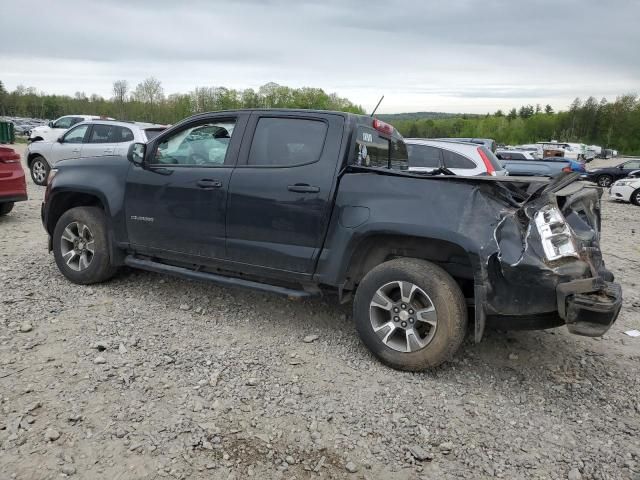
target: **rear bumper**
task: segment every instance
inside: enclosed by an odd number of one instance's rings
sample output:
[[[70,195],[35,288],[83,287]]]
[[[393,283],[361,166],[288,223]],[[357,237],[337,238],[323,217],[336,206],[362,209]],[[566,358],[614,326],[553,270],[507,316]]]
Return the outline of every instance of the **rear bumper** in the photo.
[[[0,203],[12,203],[17,202],[24,201],[28,200],[28,197],[25,192],[25,194],[15,195],[0,195]]]
[[[616,320],[620,311],[622,303],[622,293],[621,286],[617,283],[599,278],[587,278],[559,284],[556,289],[559,316],[564,319],[569,331],[575,334],[593,337],[600,336],[607,332]]]

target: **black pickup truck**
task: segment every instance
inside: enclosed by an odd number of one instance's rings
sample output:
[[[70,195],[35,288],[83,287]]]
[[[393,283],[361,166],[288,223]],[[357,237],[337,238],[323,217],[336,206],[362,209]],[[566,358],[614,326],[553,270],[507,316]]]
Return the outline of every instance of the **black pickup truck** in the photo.
[[[308,297],[333,291],[343,303],[353,298],[354,323],[363,342],[385,363],[398,369],[419,370],[439,364],[451,357],[464,340],[470,310],[475,341],[479,341],[489,321],[513,328],[545,328],[566,324],[572,333],[601,336],[617,318],[621,304],[621,290],[602,260],[599,243],[601,189],[575,181],[578,175],[567,174],[555,179],[494,177],[455,177],[446,171],[421,174],[408,172],[405,142],[392,126],[371,117],[336,112],[284,110],[246,110],[199,114],[181,122],[148,143],[131,145],[128,155],[63,161],[51,173],[41,214],[59,270],[72,282],[86,284],[108,280],[121,265],[297,297]]]

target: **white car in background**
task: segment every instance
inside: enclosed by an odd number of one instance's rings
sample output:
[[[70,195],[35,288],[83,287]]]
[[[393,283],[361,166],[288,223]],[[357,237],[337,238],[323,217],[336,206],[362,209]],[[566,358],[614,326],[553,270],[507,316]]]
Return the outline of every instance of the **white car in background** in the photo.
[[[609,190],[610,199],[630,202],[637,206],[640,206],[640,170],[632,172],[625,178],[614,182]]]
[[[61,135],[73,126],[81,122],[100,119],[109,120],[114,120],[111,118],[92,115],[67,115],[50,122],[46,125],[38,126],[32,129],[29,138],[30,142],[40,141],[55,142],[59,137]]]
[[[29,143],[25,155],[32,179],[37,185],[46,185],[50,170],[58,161],[82,157],[100,157],[114,155],[127,155],[130,144],[135,143],[145,143],[154,138],[168,126],[143,123],[101,120],[78,123],[54,141],[40,141]]]

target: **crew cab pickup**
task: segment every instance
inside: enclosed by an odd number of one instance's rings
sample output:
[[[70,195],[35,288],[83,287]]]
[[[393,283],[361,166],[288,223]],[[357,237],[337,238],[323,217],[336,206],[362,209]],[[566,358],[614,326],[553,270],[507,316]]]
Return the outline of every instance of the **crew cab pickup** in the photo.
[[[405,142],[392,126],[373,118],[340,112],[281,110],[243,110],[201,114],[188,118],[145,144],[132,144],[127,156],[106,157],[100,162],[81,158],[60,162],[51,172],[42,209],[42,218],[58,268],[72,283],[87,284],[108,280],[121,265],[231,286],[246,287],[293,297],[307,297],[333,292],[343,302],[352,300],[356,328],[364,344],[383,362],[397,369],[421,370],[449,360],[464,340],[470,310],[473,314],[473,338],[480,342],[486,324],[495,320],[513,328],[544,328],[566,324],[571,333],[600,336],[614,323],[621,307],[621,289],[604,265],[599,246],[601,188],[576,181],[576,173],[553,178],[465,177],[408,171]]]

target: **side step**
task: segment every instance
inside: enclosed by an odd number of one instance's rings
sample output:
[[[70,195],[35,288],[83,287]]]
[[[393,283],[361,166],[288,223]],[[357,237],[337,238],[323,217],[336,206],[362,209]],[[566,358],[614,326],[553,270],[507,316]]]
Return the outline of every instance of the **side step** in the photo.
[[[210,282],[225,286],[247,288],[254,290],[276,294],[288,297],[299,298],[315,296],[320,295],[320,290],[311,291],[301,290],[257,282],[249,280],[225,276],[217,274],[192,270],[187,268],[169,265],[149,260],[137,258],[132,255],[126,255],[124,262],[127,266],[154,272],[167,274],[195,280]]]

